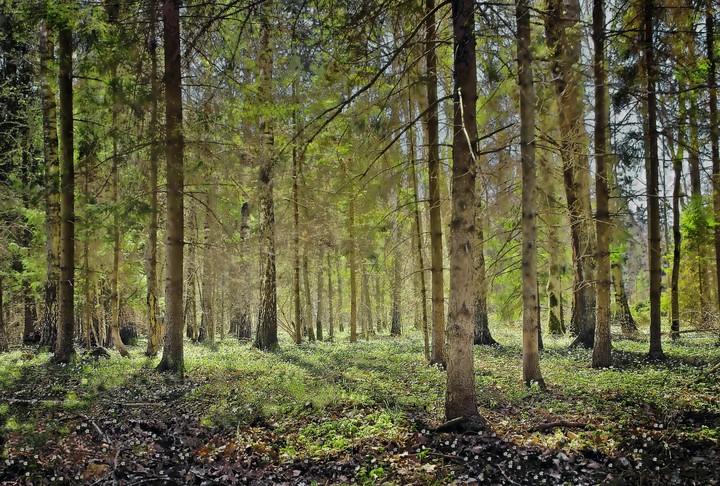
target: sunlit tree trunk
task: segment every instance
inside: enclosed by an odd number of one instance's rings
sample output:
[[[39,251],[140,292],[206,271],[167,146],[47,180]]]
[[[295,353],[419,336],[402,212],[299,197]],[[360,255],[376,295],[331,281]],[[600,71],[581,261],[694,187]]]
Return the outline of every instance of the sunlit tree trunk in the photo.
[[[566,196],[569,211],[573,254],[574,282],[573,303],[570,330],[578,336],[573,344],[589,348],[593,347],[595,324],[595,271],[596,239],[590,201],[589,163],[586,152],[587,134],[584,127],[584,103],[582,93],[582,70],[578,67],[581,51],[580,7],[579,0],[550,0],[545,21],[547,43],[552,55],[552,67],[559,117],[559,125],[562,135],[560,143]]]
[[[612,232],[609,208],[609,178],[611,173],[608,169],[607,140],[609,117],[606,86],[607,80],[605,61],[605,27],[604,0],[593,0],[593,37],[594,49],[595,118],[594,139],[595,143],[596,181],[596,211],[597,257],[597,282],[595,340],[592,358],[592,368],[605,368],[611,365],[610,316],[610,294],[611,276],[610,241]]]
[[[661,294],[661,281],[660,214],[658,189],[659,185],[659,170],[657,118],[656,86],[658,69],[655,59],[653,40],[653,23],[655,19],[655,11],[654,0],[643,0],[643,46],[646,81],[647,115],[647,136],[645,146],[647,165],[647,176],[648,186],[647,193],[648,215],[648,240],[650,291],[650,347],[649,354],[651,358],[664,358],[661,342],[661,312],[660,308]]]
[[[530,11],[527,0],[519,0],[516,6],[517,34],[517,52],[520,101],[520,115],[521,125],[520,132],[522,179],[522,257],[523,321],[523,379],[526,385],[537,383],[544,388],[544,381],[540,370],[539,357],[539,320],[537,311],[539,304],[537,272],[537,232],[536,221],[537,207],[536,198],[535,131],[535,96],[533,84],[530,19]]]
[[[489,329],[489,323],[487,305],[487,289],[486,270],[484,252],[484,239],[483,224],[482,201],[482,182],[480,177],[476,177],[475,191],[476,195],[475,224],[474,252],[473,259],[475,276],[474,293],[474,339],[473,341],[475,345],[497,345],[498,343],[493,338]],[[477,161],[477,170],[481,169],[479,164],[482,159],[480,156]]]
[[[184,374],[183,323],[183,257],[184,233],[184,205],[183,201],[184,183],[184,142],[182,124],[182,92],[180,26],[180,9],[179,0],[164,0],[163,11],[163,24],[165,73],[164,77],[166,108],[165,150],[167,165],[167,189],[166,204],[167,208],[166,251],[167,266],[166,270],[165,307],[166,330],[162,360],[156,369],[175,373],[182,378]]]
[[[708,61],[708,88],[710,109],[709,114],[711,149],[712,169],[713,203],[715,222],[720,220],[720,129],[718,125],[717,90],[716,73],[715,26],[714,8],[717,4],[713,5],[713,0],[706,0],[706,45]],[[716,276],[718,304],[720,311],[720,225],[715,224],[714,229],[714,240],[716,267]]]
[[[411,168],[411,172],[413,188],[414,216],[414,223],[416,250],[419,274],[421,303],[420,308],[422,320],[421,322],[423,337],[425,358],[430,360],[430,334],[427,310],[427,288],[425,276],[425,257],[423,249],[422,226],[418,190],[419,181],[417,175],[416,158],[413,157]]]
[[[442,231],[440,189],[439,139],[438,131],[437,62],[435,49],[436,37],[435,0],[426,0],[426,31],[425,46],[426,54],[427,98],[428,106],[425,118],[428,148],[429,198],[430,228],[431,256],[431,290],[432,312],[432,345],[430,363],[446,365],[445,348],[445,318]]]
[[[322,290],[323,286],[323,260],[324,256],[321,249],[318,256],[317,280],[316,293],[317,293],[316,316],[316,336],[318,341],[323,341],[323,321],[324,317],[323,312],[323,294]]]
[[[263,144],[260,156],[258,190],[260,202],[260,242],[261,276],[259,319],[254,346],[263,350],[272,350],[278,347],[277,322],[277,294],[276,271],[274,197],[273,193],[274,177],[274,140],[272,119],[265,113],[260,122],[260,131],[263,137]],[[261,12],[260,27],[260,37],[258,67],[259,86],[258,93],[260,101],[265,104],[269,104],[271,100],[273,54],[270,36],[270,22],[267,11]],[[270,9],[267,4],[263,9]]]
[[[486,428],[486,421],[478,414],[474,372],[473,349],[473,293],[474,287],[473,256],[475,208],[475,156],[477,144],[476,111],[477,92],[474,23],[474,2],[470,0],[452,0],[452,11],[454,47],[453,80],[453,169],[450,262],[450,297],[447,336],[447,379],[445,416],[448,421],[457,418],[463,419],[457,427],[462,430],[480,430]]]
[[[157,21],[157,4],[156,0],[150,0],[148,12],[150,23],[150,35],[148,45],[150,56],[150,80],[151,86],[150,123],[149,129],[150,139],[149,175],[149,194],[150,198],[148,236],[147,263],[147,290],[146,301],[148,316],[148,340],[145,355],[151,357],[156,356],[162,343],[163,327],[158,315],[157,237],[158,227],[158,163],[160,156],[160,148],[158,112],[158,102],[161,95],[160,83],[158,82],[156,25]]]
[[[40,69],[44,158],[46,170],[45,180],[46,242],[46,276],[40,346],[49,349],[53,349],[55,345],[58,314],[58,290],[60,269],[59,265],[60,245],[60,211],[58,146],[56,116],[56,102],[52,72],[55,45],[52,28],[44,21],[41,28],[40,49],[41,53],[40,62]]]
[[[680,208],[680,202],[682,187],[682,164],[684,156],[684,143],[683,128],[679,130],[677,153],[674,154],[673,161],[674,178],[672,207],[673,215],[673,256],[671,282],[671,330],[670,337],[676,340],[679,336],[680,327],[679,306],[679,288],[681,257],[681,241]],[[684,122],[684,105],[681,104],[681,109],[680,122]]]
[[[327,257],[327,275],[328,297],[328,325],[329,339],[331,342],[334,338],[334,310],[333,306],[334,300],[333,294],[332,275],[332,271],[331,256],[329,251]]]
[[[59,88],[60,110],[60,128],[59,137],[61,149],[60,167],[60,265],[59,319],[57,329],[57,337],[53,361],[60,363],[69,363],[75,354],[73,343],[74,337],[74,272],[75,256],[74,247],[75,225],[74,198],[74,153],[73,130],[73,95],[72,80],[73,66],[72,31],[69,25],[63,25],[59,32]]]
[[[340,259],[336,254],[335,264],[336,264],[337,287],[338,295],[338,328],[340,332],[344,332],[344,326],[343,303],[343,281],[341,272]]]

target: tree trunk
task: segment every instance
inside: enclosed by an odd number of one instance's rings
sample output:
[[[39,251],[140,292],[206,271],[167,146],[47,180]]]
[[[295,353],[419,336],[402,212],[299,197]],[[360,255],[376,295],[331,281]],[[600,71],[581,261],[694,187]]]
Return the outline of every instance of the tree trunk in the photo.
[[[372,312],[370,296],[369,271],[368,269],[369,265],[367,261],[364,261],[362,266],[361,287],[361,298],[363,314],[363,326],[362,324],[363,331],[366,341],[369,340],[371,331]]]
[[[163,354],[157,370],[175,373],[182,379],[184,375],[183,331],[183,256],[184,234],[184,203],[183,199],[184,187],[184,139],[183,134],[180,26],[180,0],[164,0],[163,11],[164,58],[166,71],[164,77],[166,106],[165,110],[166,128],[165,150],[167,165],[167,224],[166,256],[167,262],[165,298],[166,329]]]
[[[413,188],[414,217],[416,240],[416,248],[420,285],[422,328],[425,358],[429,360],[431,355],[430,352],[430,335],[428,323],[427,306],[427,289],[425,275],[425,258],[423,249],[422,226],[418,190],[419,181],[417,175],[416,158],[413,157],[411,168],[411,172]]]
[[[58,310],[58,289],[60,274],[59,258],[60,252],[60,213],[58,139],[56,121],[56,102],[54,86],[51,76],[54,60],[54,44],[52,28],[44,21],[41,30],[40,48],[41,52],[40,67],[44,154],[44,158],[46,169],[45,190],[46,232],[46,276],[40,346],[51,350],[54,349],[57,332]]]
[[[661,265],[659,192],[659,177],[658,136],[656,118],[657,109],[655,89],[658,69],[655,60],[653,40],[654,0],[643,0],[643,23],[644,29],[643,44],[646,81],[648,136],[645,143],[648,189],[647,195],[648,213],[648,240],[650,291],[650,344],[649,357],[656,359],[664,358],[661,341]]]
[[[297,157],[297,149],[293,147],[292,155],[293,161],[293,178],[292,187],[293,221],[293,298],[294,320],[294,342],[299,345],[302,341],[302,323],[300,293],[300,248],[299,225],[299,203],[298,199],[299,157]]]
[[[708,61],[708,87],[710,108],[709,113],[711,148],[712,170],[713,200],[714,217],[716,222],[720,220],[720,130],[718,123],[716,67],[716,58],[714,26],[715,20],[712,0],[706,0],[706,45]],[[714,225],[714,241],[716,265],[716,275],[718,306],[720,311],[720,225]]]
[[[204,335],[198,325],[197,312],[198,277],[197,251],[198,227],[197,216],[192,198],[189,202],[188,215],[189,219],[187,232],[189,236],[187,258],[187,271],[186,275],[187,284],[185,288],[184,317],[186,336],[193,342],[197,342],[204,339]]]
[[[611,266],[613,286],[615,295],[616,311],[615,318],[616,322],[620,324],[623,336],[628,337],[635,337],[638,331],[637,326],[632,315],[625,290],[622,268],[621,262],[613,262]]]
[[[570,220],[573,254],[574,281],[573,303],[570,329],[577,337],[573,344],[592,349],[594,343],[595,307],[594,263],[596,240],[590,202],[589,165],[585,147],[587,136],[584,126],[583,100],[581,82],[582,70],[578,68],[581,50],[580,11],[579,0],[551,0],[545,22],[547,42],[552,54],[552,66],[559,116],[559,127],[562,134],[561,147],[564,181]]]
[[[348,219],[349,241],[350,248],[349,253],[350,281],[350,342],[353,343],[357,341],[357,292],[356,269],[356,253],[355,230],[355,195],[351,194],[349,201]]]
[[[150,23],[150,36],[148,44],[151,64],[150,78],[152,98],[150,108],[150,125],[149,129],[150,139],[149,184],[150,208],[148,234],[147,267],[147,290],[146,303],[148,311],[148,341],[145,355],[149,357],[157,356],[162,341],[163,333],[163,327],[158,317],[157,236],[158,228],[158,162],[160,155],[160,148],[158,110],[158,101],[161,96],[160,85],[158,81],[157,54],[157,36],[156,32],[157,12],[156,0],[150,0],[148,12]]]
[[[309,341],[313,342],[316,340],[315,335],[313,321],[313,309],[311,293],[311,289],[309,281],[309,272],[307,252],[307,248],[305,248],[303,253],[302,264],[303,294],[305,302],[305,306],[303,308],[303,325],[304,331],[307,336]]]
[[[344,332],[343,304],[343,284],[341,272],[340,262],[340,258],[336,257],[335,261],[336,265],[337,284],[338,296],[338,328],[340,332]]]
[[[426,0],[426,36],[425,40],[427,79],[427,97],[428,107],[425,119],[428,149],[429,197],[431,255],[431,289],[432,311],[432,350],[430,363],[446,366],[445,347],[445,318],[442,231],[440,191],[440,179],[439,144],[438,125],[437,72],[436,67],[437,61],[435,49],[436,37],[435,6],[435,0]]]
[[[521,148],[522,183],[522,233],[523,343],[523,380],[527,386],[537,382],[541,388],[545,387],[539,364],[539,323],[537,310],[539,305],[537,271],[536,215],[537,211],[536,196],[535,131],[535,97],[533,83],[530,18],[530,11],[527,0],[519,0],[516,9],[517,31],[517,54],[519,73],[520,108],[521,132],[520,136]]]
[[[202,275],[202,287],[203,291],[202,296],[202,313],[203,327],[206,332],[211,345],[215,344],[216,325],[215,306],[215,281],[217,277],[215,273],[214,262],[215,242],[213,237],[216,232],[213,210],[215,206],[214,187],[214,183],[211,183],[213,187],[208,195],[205,207],[205,211],[203,264]]]
[[[317,281],[317,286],[316,290],[317,294],[317,305],[316,318],[316,336],[318,341],[323,341],[323,313],[322,298],[323,294],[322,290],[323,286],[323,253],[321,249],[318,258]]]
[[[274,147],[273,121],[268,115],[260,120],[260,131],[263,135],[263,144],[260,159],[258,192],[260,196],[260,245],[261,267],[260,307],[255,347],[264,350],[273,350],[278,347],[277,324],[277,298],[275,240],[274,197],[273,193]],[[266,104],[271,102],[273,54],[270,38],[270,24],[266,10],[261,13],[260,44],[258,65],[259,69],[259,85],[258,92],[260,101]]]
[[[241,278],[240,289],[240,296],[239,309],[236,318],[236,332],[238,338],[249,340],[252,338],[252,323],[250,315],[250,294],[249,285],[246,278]],[[250,208],[249,203],[244,202],[241,207],[240,235],[241,267],[243,274],[247,274],[247,270],[248,240]]]
[[[74,269],[75,260],[74,247],[75,224],[74,201],[74,152],[73,129],[73,94],[72,83],[73,63],[72,30],[68,24],[61,26],[59,34],[59,87],[60,109],[60,130],[59,137],[61,145],[60,179],[60,267],[59,318],[55,351],[53,361],[57,363],[68,363],[73,359],[75,352],[73,344],[74,336]]]
[[[592,358],[592,368],[608,368],[611,363],[610,315],[610,294],[611,276],[610,241],[612,232],[609,208],[609,186],[608,181],[611,173],[608,169],[607,140],[609,121],[606,86],[607,80],[605,61],[605,27],[604,0],[593,0],[593,41],[595,49],[594,60],[595,114],[595,128],[594,133],[596,172],[596,207],[597,261],[597,282],[595,340]]]
[[[477,140],[476,115],[476,102],[477,98],[474,23],[474,2],[470,0],[452,0],[452,11],[454,45],[453,130],[453,169],[450,262],[450,297],[447,336],[447,364],[446,421],[462,417],[464,421],[457,427],[464,430],[480,430],[486,428],[486,421],[478,414],[474,372],[473,347],[473,259],[475,196],[475,157]]]
[[[331,342],[334,338],[334,319],[333,296],[332,273],[331,257],[330,252],[328,252],[327,259],[327,274],[328,296],[328,317],[329,339]]]
[[[475,187],[476,195],[474,251],[473,260],[475,276],[474,295],[474,339],[473,341],[475,345],[499,345],[492,336],[489,327],[487,305],[487,290],[486,271],[484,253],[484,239],[483,224],[482,201],[482,185],[480,177],[476,177],[476,182]],[[481,170],[479,162],[482,159],[478,157],[476,170]]]

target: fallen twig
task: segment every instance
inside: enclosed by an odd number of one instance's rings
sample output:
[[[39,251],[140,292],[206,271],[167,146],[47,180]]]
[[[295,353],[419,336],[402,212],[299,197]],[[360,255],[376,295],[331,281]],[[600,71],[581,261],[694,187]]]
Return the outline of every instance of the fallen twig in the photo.
[[[457,417],[446,422],[442,424],[435,429],[435,432],[444,432],[454,430],[455,426],[465,421],[467,419],[463,416],[464,417]]]
[[[586,428],[588,424],[583,422],[559,421],[555,421],[538,425],[529,430],[532,432],[539,432],[559,427],[568,428]]]

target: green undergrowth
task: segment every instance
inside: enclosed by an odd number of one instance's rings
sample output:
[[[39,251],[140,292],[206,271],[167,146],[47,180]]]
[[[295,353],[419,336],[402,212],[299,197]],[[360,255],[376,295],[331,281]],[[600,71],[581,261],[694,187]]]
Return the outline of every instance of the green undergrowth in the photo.
[[[283,340],[279,352],[265,353],[229,338],[213,347],[186,342],[186,382],[153,371],[159,359],[143,357],[143,342],[131,348],[131,359],[122,359],[111,349],[111,359],[91,359],[81,356],[70,366],[49,365],[48,354],[31,355],[27,350],[0,354],[0,432],[5,439],[1,460],[8,460],[21,449],[41,448],[65,438],[113,427],[126,432],[125,423],[136,424],[154,417],[158,423],[180,413],[182,421],[229,436],[271,461],[322,460],[339,459],[361,448],[381,456],[443,422],[445,371],[425,363],[420,335],[398,338],[378,337],[369,342],[310,343],[299,346]],[[548,390],[524,387],[521,377],[521,352],[519,331],[505,330],[495,335],[501,347],[475,347],[477,395],[481,413],[488,419],[498,437],[518,445],[574,453],[591,450],[611,456],[632,451],[631,458],[641,463],[654,445],[683,441],[717,449],[720,426],[720,391],[717,374],[707,370],[720,361],[720,351],[714,337],[662,342],[668,359],[653,362],[647,358],[647,341],[618,339],[613,344],[613,367],[597,371],[590,367],[591,350],[569,348],[569,337],[546,337],[540,365]],[[362,464],[357,482],[380,481],[395,462]],[[427,452],[417,449],[418,460],[425,460]],[[542,428],[557,421],[561,426]],[[133,451],[144,450],[135,444]]]

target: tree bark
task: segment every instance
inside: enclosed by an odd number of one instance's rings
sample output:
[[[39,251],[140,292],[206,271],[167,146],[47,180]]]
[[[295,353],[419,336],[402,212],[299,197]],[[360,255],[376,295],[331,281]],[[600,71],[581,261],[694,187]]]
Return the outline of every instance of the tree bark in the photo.
[[[44,152],[44,158],[46,169],[45,187],[46,235],[46,276],[40,346],[49,349],[54,349],[57,332],[58,310],[58,288],[60,276],[59,256],[60,252],[60,211],[58,141],[56,118],[56,101],[54,87],[54,83],[51,78],[52,66],[54,62],[54,46],[53,32],[48,22],[44,22],[41,28],[40,49],[41,53],[40,66],[41,92]]]
[[[646,81],[647,113],[648,136],[646,140],[645,148],[647,164],[647,174],[648,188],[647,193],[648,215],[648,240],[650,291],[650,344],[649,357],[656,359],[664,358],[661,341],[661,265],[659,192],[659,164],[658,149],[656,86],[658,68],[656,63],[653,40],[654,0],[643,0],[643,25],[644,29],[643,46]]]
[[[475,189],[476,193],[475,226],[474,251],[473,260],[475,276],[474,295],[474,339],[473,341],[475,345],[498,345],[499,343],[493,338],[489,329],[487,302],[487,291],[486,270],[484,254],[484,239],[483,224],[482,201],[482,186],[480,177],[476,177]],[[480,162],[483,158],[478,158],[476,170],[481,170]]]
[[[165,74],[164,78],[166,107],[165,149],[167,170],[167,192],[166,203],[167,207],[166,252],[167,263],[165,297],[166,331],[162,358],[156,370],[176,373],[182,380],[184,376],[183,323],[183,289],[184,203],[183,199],[184,185],[184,145],[183,128],[180,26],[180,0],[164,0],[162,12],[163,20]]]
[[[589,165],[585,147],[587,136],[584,126],[583,100],[581,82],[581,70],[577,68],[581,52],[580,9],[579,0],[551,0],[545,22],[547,42],[552,54],[552,66],[555,90],[559,113],[559,124],[562,135],[561,142],[564,182],[570,219],[573,255],[574,281],[573,303],[570,329],[577,337],[573,344],[592,349],[594,341],[595,317],[595,288],[594,281],[596,240],[590,201]]]
[[[440,189],[440,175],[438,121],[437,74],[437,59],[435,50],[436,36],[435,7],[435,0],[426,0],[426,36],[425,40],[427,79],[427,98],[428,106],[425,118],[428,148],[429,198],[431,256],[431,290],[432,312],[432,348],[430,363],[446,366],[445,345],[445,317],[442,232]]]
[[[68,363],[73,359],[75,352],[73,344],[74,336],[74,272],[75,256],[74,247],[75,225],[74,198],[74,151],[73,128],[73,92],[72,85],[73,61],[72,30],[68,24],[61,26],[59,33],[59,87],[60,109],[60,131],[59,136],[61,147],[60,170],[60,190],[61,194],[60,205],[60,268],[59,319],[57,330],[57,337],[53,361],[57,363]]]
[[[329,339],[331,342],[334,338],[334,321],[333,294],[332,275],[332,271],[331,256],[329,251],[327,257],[327,274],[328,296],[328,321]]]
[[[417,164],[416,157],[412,157],[411,173],[413,188],[414,216],[415,231],[416,237],[416,251],[418,266],[420,284],[421,306],[421,324],[422,328],[425,359],[430,360],[430,332],[428,324],[427,305],[427,288],[425,276],[425,258],[423,249],[422,226],[418,190]]]
[[[324,256],[321,249],[318,257],[317,280],[317,284],[316,291],[317,295],[316,314],[316,336],[318,341],[323,341],[323,321],[324,317],[323,312],[323,294],[322,290],[323,286],[323,262]]]
[[[541,388],[545,387],[539,364],[539,338],[537,262],[536,219],[537,210],[536,195],[535,136],[535,97],[533,83],[530,19],[530,11],[527,0],[519,0],[516,6],[517,34],[517,56],[519,71],[520,114],[521,126],[520,130],[522,179],[522,221],[523,327],[523,380],[527,386],[537,382]]]
[[[260,130],[263,136],[263,144],[260,156],[259,179],[258,190],[260,197],[260,246],[261,268],[260,304],[258,326],[254,346],[262,350],[273,350],[278,347],[277,324],[277,296],[275,242],[274,191],[274,145],[273,122],[269,114],[261,117]],[[261,13],[260,25],[259,66],[259,86],[258,93],[261,102],[268,105],[271,101],[273,54],[270,36],[270,25],[266,10]],[[268,5],[263,9],[270,9]]]
[[[316,341],[313,323],[313,309],[311,293],[311,289],[309,281],[309,270],[308,263],[307,248],[305,248],[303,253],[302,264],[303,292],[305,303],[303,310],[303,325],[304,331],[307,336],[309,341],[313,342]]]
[[[146,303],[148,311],[148,341],[145,355],[151,357],[157,356],[161,344],[163,335],[163,327],[158,317],[157,236],[158,228],[158,162],[160,155],[160,148],[158,110],[158,102],[161,96],[161,91],[158,79],[157,56],[157,0],[149,0],[149,7],[148,12],[150,23],[150,35],[148,45],[151,64],[150,78],[152,99],[150,106],[150,123],[149,132],[150,136],[149,179],[150,212],[149,216],[147,262],[147,288]]]
[[[205,208],[203,265],[202,274],[202,313],[203,327],[206,332],[211,345],[215,344],[216,325],[217,325],[215,311],[215,281],[217,277],[214,266],[215,244],[214,236],[216,232],[213,210],[215,206],[214,184],[211,180],[212,187],[207,197]]]
[[[353,343],[357,341],[357,302],[356,253],[355,230],[355,195],[351,194],[349,201],[348,219],[349,241],[350,248],[349,250],[350,284],[350,342]]]
[[[453,81],[453,169],[450,262],[450,297],[447,333],[447,362],[446,421],[462,417],[464,421],[457,427],[467,430],[480,430],[486,427],[486,421],[478,414],[474,373],[473,344],[473,259],[475,196],[475,158],[477,142],[476,113],[477,92],[474,23],[474,2],[470,0],[452,0],[452,11],[454,46]]]
[[[249,340],[252,338],[252,323],[250,315],[250,296],[249,285],[245,278],[241,278],[239,311],[236,320],[236,332],[238,338]],[[241,266],[243,275],[247,273],[248,238],[249,226],[250,206],[248,202],[244,202],[241,207],[240,236],[240,246],[242,258]]]
[[[293,147],[292,156],[293,160],[292,187],[293,223],[293,296],[294,322],[294,340],[296,344],[301,344],[302,340],[302,323],[300,293],[300,249],[299,220],[298,181],[300,169],[299,168],[299,160],[296,147]]]
[[[593,41],[595,49],[594,58],[595,120],[594,138],[595,144],[596,180],[596,224],[597,246],[597,282],[595,340],[591,363],[593,368],[608,368],[611,363],[610,315],[610,294],[611,276],[610,241],[612,232],[609,208],[609,186],[608,181],[611,173],[608,169],[607,140],[609,117],[606,86],[607,80],[605,61],[605,27],[604,0],[593,0]]]
[[[119,198],[118,187],[119,183],[118,164],[119,163],[117,125],[117,115],[115,107],[112,115],[113,123],[113,156],[111,176],[111,183],[113,203],[113,263],[111,279],[111,296],[112,302],[111,309],[111,332],[114,345],[122,357],[129,357],[129,353],[121,339],[119,331],[120,298],[119,285],[120,241]],[[112,104],[116,106],[115,99]],[[115,98],[116,94],[112,96]]]
[[[716,67],[715,40],[714,34],[715,24],[713,0],[706,0],[706,45],[708,61],[708,81],[709,103],[710,107],[709,114],[712,168],[713,202],[714,215],[715,221],[720,221],[720,129],[718,123]],[[714,240],[716,267],[716,276],[718,303],[718,310],[720,310],[720,225],[715,224],[714,229]]]

